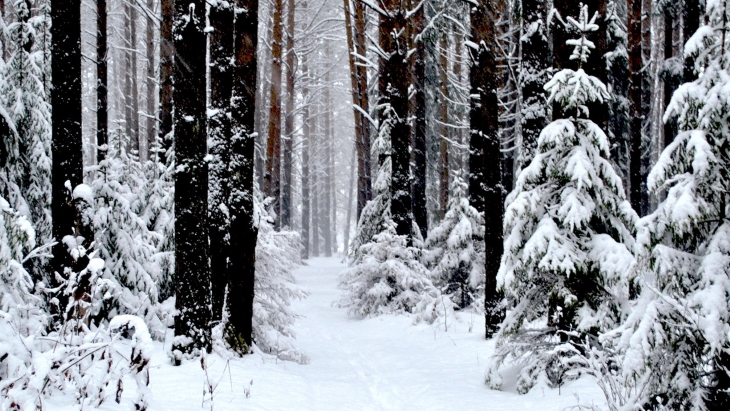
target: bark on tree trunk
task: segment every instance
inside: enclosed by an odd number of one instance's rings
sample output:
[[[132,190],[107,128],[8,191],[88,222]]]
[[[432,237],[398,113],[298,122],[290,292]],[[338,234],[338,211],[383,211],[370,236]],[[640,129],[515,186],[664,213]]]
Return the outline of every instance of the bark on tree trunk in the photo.
[[[194,353],[204,349],[210,351],[210,270],[208,258],[207,198],[208,180],[208,168],[205,159],[206,151],[206,66],[205,3],[201,0],[176,0],[175,7],[174,45],[176,52],[174,67],[175,86],[174,90],[175,112],[174,116],[176,167],[175,180],[175,243],[176,309],[178,313],[175,318],[175,335],[187,337],[187,341],[178,338],[173,345],[173,351],[178,350],[182,353]],[[176,357],[176,363],[180,364],[181,358]]]
[[[81,235],[80,231],[88,231],[76,226],[77,214],[70,191],[83,182],[82,121],[81,60],[81,29],[80,0],[51,0],[52,34],[52,89],[51,93],[52,105],[52,200],[51,211],[53,218],[52,233],[57,242],[53,249],[52,269],[59,274],[64,276],[64,267],[74,267],[74,261],[62,241],[63,237],[69,235]],[[91,237],[83,233],[87,240],[85,246],[89,245]]]
[[[413,115],[415,116],[414,122],[412,154],[413,158],[413,177],[411,190],[412,200],[413,217],[419,229],[422,238],[426,238],[428,231],[428,220],[426,190],[426,135],[427,131],[426,116],[426,72],[425,68],[426,50],[426,37],[424,32],[425,26],[425,4],[420,4],[416,1],[411,1],[411,7],[419,7],[412,19],[414,43],[416,50],[414,54],[415,59],[413,63],[413,83],[415,90]],[[441,106],[449,105],[445,102]],[[420,34],[418,38],[414,37]]]
[[[208,122],[209,155],[213,158],[209,162],[209,187],[208,198],[209,202],[208,219],[210,242],[210,253],[212,312],[213,322],[221,319],[229,268],[229,218],[227,214],[230,191],[230,173],[231,135],[230,108],[232,93],[232,74],[234,9],[231,3],[221,1],[211,4],[209,12],[209,24],[213,29],[210,35],[210,106]]]
[[[226,339],[230,347],[241,354],[249,352],[252,345],[254,288],[255,278],[255,253],[258,231],[254,224],[253,218],[254,208],[255,126],[257,71],[258,21],[258,0],[237,0],[235,4],[234,43],[234,60],[231,111],[232,137],[231,141],[230,186],[230,251],[228,292],[236,298],[227,298],[227,307],[229,318],[225,332]]]
[[[407,236],[409,245],[412,239],[412,216],[409,174],[409,153],[410,125],[408,121],[408,98],[409,74],[407,58],[409,41],[404,3],[398,0],[384,0],[382,6],[388,16],[381,16],[379,26],[379,37],[380,49],[385,53],[385,57],[381,56],[379,80],[379,104],[381,108],[379,125],[382,133],[387,131],[391,144],[390,154],[392,170],[390,191],[391,199],[391,217],[396,226],[396,234]]]
[[[450,172],[449,161],[448,125],[448,104],[441,103],[440,108],[440,119],[442,123],[440,129],[439,148],[440,152],[439,171],[439,197],[440,219],[443,220],[448,206],[449,194],[449,176]],[[448,45],[445,33],[441,39],[441,48],[439,54],[439,66],[440,82],[439,80],[440,92],[442,101],[446,102],[449,98],[448,87]]]
[[[308,69],[306,60],[306,55],[302,55],[301,60],[304,85],[302,89],[303,110],[302,115],[302,218],[302,230],[303,250],[302,259],[308,259],[310,254],[310,189],[310,118],[308,78]],[[306,11],[306,4],[303,6]]]
[[[319,201],[321,197],[321,190],[318,183],[319,177],[318,175],[320,167],[319,158],[319,140],[318,142],[320,115],[315,115],[313,124],[314,132],[311,136],[310,143],[310,165],[309,169],[311,178],[312,208],[311,212],[312,218],[312,245],[310,254],[315,257],[319,256],[320,248],[320,226]]]
[[[497,94],[499,71],[496,64],[497,42],[497,34],[494,22],[498,20],[500,13],[504,11],[504,5],[501,0],[481,0],[470,9],[471,29],[470,40],[480,48],[471,50],[472,66],[470,72],[471,94],[470,117],[471,138],[470,145],[470,176],[469,180],[470,202],[478,211],[483,213],[485,221],[485,275],[485,311],[486,337],[490,338],[497,331],[503,315],[500,305],[501,297],[497,289],[496,277],[503,249],[502,224],[503,209],[501,179],[501,159],[498,116],[499,108]]]
[[[641,175],[641,171],[642,109],[642,46],[641,18],[642,0],[629,0],[628,7],[628,36],[629,70],[631,81],[629,89],[630,109],[630,149],[629,182],[630,187],[629,196],[632,207],[637,213],[641,213]]]
[[[332,105],[330,91],[331,85],[329,71],[325,74],[324,95],[324,128],[323,132],[324,138],[322,142],[324,149],[324,157],[322,160],[322,168],[324,173],[323,180],[324,189],[321,191],[323,204],[321,220],[322,224],[322,231],[324,242],[324,255],[329,258],[332,254],[331,220],[330,219],[331,214],[332,178],[332,171],[330,168],[330,161],[332,146],[332,135],[331,131],[332,119]]]
[[[146,144],[144,160],[152,159],[152,151],[156,145],[156,127],[155,104],[155,45],[154,38],[156,31],[155,23],[151,15],[147,15],[146,26],[147,30],[146,37],[146,49],[147,65],[146,84],[147,88],[146,95],[147,100],[146,115]],[[147,7],[150,14],[154,9],[154,0],[147,0]]]
[[[550,69],[552,62],[548,40],[546,0],[535,0],[523,2],[523,11],[524,27],[536,26],[534,30],[530,29],[528,34],[521,38],[522,55],[520,71],[520,84],[522,96],[522,142],[519,154],[519,169],[525,168],[531,162],[535,152],[539,135],[548,123],[547,95],[543,87],[550,79]]]
[[[675,13],[674,6],[668,5],[664,13],[665,30],[664,35],[664,60],[666,61],[674,58],[674,31]],[[671,98],[679,83],[681,73],[677,73],[673,72],[671,64],[668,68],[666,64],[663,72],[664,88],[664,107],[665,111],[671,100]],[[673,140],[677,132],[677,122],[675,116],[665,121],[664,128],[664,147],[668,146]]]
[[[701,6],[699,0],[687,0],[683,2],[684,7],[683,22],[683,38],[685,43],[699,28],[701,13]],[[693,81],[698,77],[694,67],[695,63],[694,57],[688,57],[684,59],[683,80],[685,82],[689,82]]]
[[[281,195],[281,227],[291,227],[292,223],[291,219],[292,207],[291,203],[292,199],[292,161],[294,132],[295,74],[295,58],[294,43],[295,21],[295,4],[294,0],[288,0],[287,21],[287,74],[286,81],[287,95],[285,125],[285,136],[283,162],[284,162],[282,179],[283,189]]]
[[[273,23],[271,77],[269,123],[269,129],[266,156],[266,168],[264,182],[264,191],[265,195],[273,198],[272,206],[275,216],[275,227],[279,230],[281,221],[281,204],[280,200],[281,188],[281,105],[280,97],[281,93],[282,61],[282,45],[283,41],[282,20],[283,0],[275,0],[272,11],[273,15]]]
[[[162,144],[162,148],[167,152],[171,148],[172,137],[167,138],[172,131],[173,119],[172,120],[173,77],[174,49],[172,36],[173,26],[174,0],[161,0],[161,17],[160,40],[160,60],[159,114],[159,130],[158,135]]]
[[[344,230],[344,235],[343,252],[345,256],[348,254],[349,244],[350,228],[352,213],[352,205],[354,193],[355,185],[355,176],[357,156],[357,150],[356,146],[353,146],[353,151],[351,163],[351,173],[348,194],[347,212],[345,225]]]
[[[358,187],[357,218],[359,219],[361,213],[366,203],[372,199],[371,164],[371,124],[369,119],[364,115],[360,116],[362,132],[360,138],[357,142],[358,158]],[[355,0],[353,5],[355,10],[355,44],[359,56],[367,56],[366,42],[365,38],[366,28],[365,5],[359,0]],[[370,113],[368,94],[368,82],[367,69],[364,64],[358,64],[357,71],[358,101],[352,104],[358,104],[361,110],[365,113]]]
[[[106,0],[97,0],[97,114],[97,128],[96,133],[97,159],[97,163],[101,162],[106,158],[106,154],[108,141],[108,99],[107,76],[108,71],[107,58],[107,21]]]

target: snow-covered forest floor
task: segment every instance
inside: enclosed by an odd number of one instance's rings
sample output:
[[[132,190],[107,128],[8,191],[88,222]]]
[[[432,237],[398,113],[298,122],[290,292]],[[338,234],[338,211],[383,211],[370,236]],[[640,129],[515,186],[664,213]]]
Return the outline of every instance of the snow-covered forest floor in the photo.
[[[295,324],[298,345],[310,357],[310,363],[305,365],[277,360],[276,356],[258,353],[229,361],[215,354],[209,355],[207,377],[198,361],[188,362],[178,367],[172,366],[161,343],[156,343],[150,372],[151,410],[295,410],[458,410],[563,410],[577,404],[576,393],[582,403],[603,404],[602,395],[589,376],[565,384],[560,391],[539,384],[526,395],[516,394],[513,379],[505,378],[505,391],[491,391],[483,382],[487,362],[494,348],[494,341],[484,341],[484,321],[482,316],[470,313],[457,313],[456,319],[449,320],[444,331],[444,323],[413,325],[410,317],[386,315],[358,320],[347,315],[347,310],[332,305],[340,296],[337,277],[347,267],[337,258],[314,258],[294,272],[299,284],[312,293],[306,300],[295,302],[293,309],[303,317]],[[119,406],[114,401],[114,387],[110,387],[110,396],[100,410],[132,410],[136,384],[129,378]],[[74,410],[79,406],[71,400],[56,399],[49,409]],[[216,386],[212,403],[203,394],[207,379]]]

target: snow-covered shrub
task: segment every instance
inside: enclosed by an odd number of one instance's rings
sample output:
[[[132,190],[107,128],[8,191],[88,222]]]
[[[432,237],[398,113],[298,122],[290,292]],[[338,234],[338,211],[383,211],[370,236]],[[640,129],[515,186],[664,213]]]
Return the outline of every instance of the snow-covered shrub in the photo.
[[[589,20],[587,7],[583,7],[578,21],[569,17],[570,22],[583,36],[567,42],[575,47],[571,59],[578,61],[578,70],[562,69],[545,85],[550,101],[560,104],[571,117],[554,121],[543,130],[538,140],[538,151],[531,163],[518,177],[515,190],[508,196],[504,225],[506,236],[498,283],[512,304],[501,327],[495,359],[488,373],[488,384],[497,387],[501,384],[497,369],[504,361],[513,360],[525,365],[516,383],[520,392],[527,392],[543,374],[551,385],[559,385],[580,363],[580,347],[585,338],[615,326],[620,319],[620,306],[628,299],[629,285],[628,273],[634,261],[630,250],[633,244],[632,229],[636,216],[626,200],[621,180],[609,161],[609,145],[605,133],[588,118],[587,103],[608,99],[605,86],[596,78],[585,73],[581,67],[593,45],[585,37],[587,33],[598,29],[594,18]]]
[[[22,262],[38,253],[38,249],[25,254],[33,244],[34,232],[26,219],[8,207],[8,203],[0,198],[0,268],[2,305],[0,312],[0,408],[16,410],[29,410],[43,409],[43,400],[57,392],[62,392],[75,398],[83,409],[84,405],[98,406],[107,398],[107,386],[114,384],[117,388],[116,400],[120,399],[123,389],[122,378],[129,373],[136,378],[139,393],[134,406],[139,410],[145,410],[149,401],[148,378],[148,366],[151,350],[151,341],[145,324],[140,318],[132,316],[115,317],[107,326],[95,327],[90,318],[114,285],[99,277],[104,265],[102,260],[88,256],[78,237],[67,236],[63,242],[71,247],[68,252],[78,261],[88,260],[88,266],[77,273],[67,269],[68,278],[58,278],[60,285],[55,289],[44,289],[40,282],[37,291],[62,294],[67,307],[62,310],[63,321],[58,328],[46,333],[48,314],[42,310],[41,300],[34,292],[30,275],[24,270]],[[131,344],[121,342],[129,333],[128,328],[134,328]]]
[[[396,235],[395,225],[392,221],[385,224],[384,230],[374,236],[373,241],[360,246],[361,259],[359,263],[351,267],[343,273],[340,279],[340,285],[345,291],[346,295],[338,302],[338,306],[348,308],[350,313],[362,316],[395,313],[413,313],[417,315],[417,320],[423,320],[430,323],[453,310],[453,305],[450,299],[442,295],[432,282],[429,272],[420,262],[420,250],[407,244],[407,237]]]
[[[94,176],[92,184],[94,203],[93,225],[95,237],[95,246],[105,263],[103,276],[114,280],[119,283],[120,287],[114,297],[114,304],[101,313],[102,317],[96,320],[108,319],[118,314],[134,314],[144,318],[156,336],[163,337],[166,326],[157,318],[158,294],[157,284],[160,280],[159,268],[155,263],[155,243],[158,242],[157,233],[148,229],[148,225],[140,215],[144,209],[144,195],[142,191],[146,186],[146,180],[142,168],[136,158],[127,154],[124,148],[125,144],[119,133],[115,132],[110,135],[110,142],[106,158],[97,166],[87,168]]]
[[[439,225],[430,231],[425,243],[424,263],[431,271],[431,276],[436,286],[440,288],[442,292],[450,298],[457,307],[464,308],[475,302],[478,304],[482,300],[484,279],[484,224],[482,215],[470,205],[466,193],[467,186],[457,171],[451,185],[448,208],[444,218]]]
[[[31,48],[36,40],[36,30],[30,22],[31,16],[30,3],[24,0],[18,0],[14,2],[16,20],[6,27],[8,39],[13,51],[6,64],[0,66],[0,75],[4,80],[1,84],[0,89],[3,104],[6,108],[17,134],[11,133],[5,136],[13,146],[9,161],[16,166],[8,175],[11,181],[16,184],[28,206],[27,215],[24,209],[18,208],[32,223],[40,244],[46,244],[52,240],[51,202],[51,122],[50,105],[47,101],[43,84],[42,53]],[[26,262],[29,271],[35,280],[48,280],[49,275],[45,267],[47,258],[35,258]]]
[[[685,55],[697,57],[696,70],[701,73],[697,80],[681,85],[674,94],[665,114],[665,120],[677,115],[680,132],[665,149],[648,177],[648,189],[659,197],[662,193],[667,194],[655,211],[638,222],[637,251],[640,268],[642,293],[626,323],[613,335],[611,339],[624,354],[622,374],[634,384],[641,384],[642,390],[636,401],[637,407],[691,410],[720,410],[730,408],[730,221],[728,217],[730,210],[730,132],[727,127],[730,110],[730,73],[726,65],[730,57],[726,37],[727,8],[723,2],[707,0],[706,21],[685,45]]]

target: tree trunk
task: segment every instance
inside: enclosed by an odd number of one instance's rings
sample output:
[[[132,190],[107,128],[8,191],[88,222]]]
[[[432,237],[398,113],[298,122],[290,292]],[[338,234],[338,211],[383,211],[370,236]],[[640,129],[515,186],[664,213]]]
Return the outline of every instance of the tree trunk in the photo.
[[[97,0],[97,104],[97,128],[96,133],[97,159],[97,163],[102,162],[106,157],[108,138],[108,99],[107,76],[108,69],[107,54],[107,19],[106,0]]]
[[[448,45],[446,33],[441,37],[441,46],[439,54],[439,69],[440,79],[439,84],[440,88],[441,100],[439,117],[442,124],[440,128],[439,148],[440,152],[439,171],[439,197],[440,219],[444,218],[448,206],[449,194],[449,176],[450,172],[449,161],[449,152],[448,131],[449,113],[447,101],[449,100],[448,85]]]
[[[286,58],[287,70],[286,84],[287,92],[285,127],[285,134],[283,162],[284,162],[282,179],[283,187],[281,194],[281,227],[291,227],[292,223],[291,219],[292,209],[292,161],[294,132],[295,78],[295,54],[294,45],[295,23],[295,4],[294,0],[288,0],[287,21],[287,54]]]
[[[273,198],[273,210],[276,216],[275,221],[275,227],[280,229],[281,217],[281,204],[280,200],[281,182],[281,103],[280,99],[281,93],[282,61],[282,45],[283,41],[282,20],[283,0],[274,0],[273,12],[273,29],[272,50],[269,127],[266,156],[266,174],[264,180],[264,191],[265,195]]]
[[[172,36],[173,28],[174,0],[161,0],[161,17],[160,40],[160,60],[159,114],[159,126],[158,135],[165,151],[169,151],[172,141],[172,137],[168,138],[168,135],[172,132],[173,78],[174,49]]]
[[[128,41],[126,53],[127,58],[126,67],[127,71],[125,74],[127,80],[125,96],[128,98],[128,103],[127,111],[128,115],[127,124],[127,136],[129,139],[129,147],[131,152],[139,153],[140,149],[139,126],[139,111],[137,59],[137,18],[136,7],[132,6],[127,0],[125,3],[125,19],[128,24]]]
[[[209,51],[210,55],[210,104],[208,122],[208,153],[212,158],[209,162],[209,190],[208,195],[209,207],[208,214],[212,302],[212,315],[213,321],[221,320],[226,286],[229,275],[229,217],[225,210],[229,210],[228,203],[230,192],[229,182],[230,178],[231,131],[230,108],[232,93],[232,74],[234,9],[231,3],[221,1],[211,4],[209,12],[209,24],[213,29],[210,35]]]
[[[630,109],[630,149],[629,182],[630,187],[629,196],[632,207],[637,213],[641,213],[641,171],[642,111],[642,49],[641,45],[642,41],[641,22],[642,0],[628,0],[628,38],[629,70],[631,81],[629,89]]]
[[[348,49],[348,59],[350,71],[351,89],[353,109],[355,134],[355,143],[356,153],[360,152],[363,140],[365,139],[363,127],[363,121],[367,121],[357,107],[361,104],[360,93],[360,83],[361,79],[359,75],[359,68],[356,64],[355,54],[359,51],[355,48],[353,32],[354,29],[352,21],[350,2],[349,0],[343,0],[344,4],[345,25],[346,31],[346,38]],[[358,169],[362,167],[358,161]],[[357,214],[362,210],[359,207]],[[361,156],[358,155],[357,159],[360,160]],[[358,184],[362,183],[358,178]],[[355,4],[360,2],[355,0]]]
[[[353,197],[355,185],[355,175],[357,156],[357,150],[356,146],[353,146],[353,151],[351,163],[351,172],[348,193],[348,198],[346,220],[344,230],[344,235],[343,252],[346,256],[348,254],[349,244],[350,227],[352,214],[352,207]]]
[[[667,5],[664,14],[664,58],[665,62],[674,58],[674,33],[675,11],[673,5]],[[681,77],[681,73],[674,73],[672,63],[668,67],[666,63],[663,71],[664,93],[664,106],[665,112],[671,100],[672,95],[679,85]],[[672,117],[665,122],[664,127],[664,147],[668,146],[673,140],[677,132],[677,122],[676,117]]]
[[[379,106],[383,107],[380,112],[380,132],[387,132],[391,143],[390,155],[392,168],[390,191],[391,199],[391,217],[396,226],[396,234],[407,236],[409,245],[411,243],[412,233],[410,185],[409,154],[410,126],[408,122],[408,102],[409,74],[407,58],[409,44],[406,17],[406,10],[402,1],[394,0],[386,0],[380,3],[389,16],[381,16],[379,26],[379,41],[381,50],[385,53],[385,57],[381,56],[379,80]]]
[[[330,160],[332,148],[332,134],[331,130],[332,122],[332,105],[330,92],[331,82],[328,70],[325,75],[324,93],[324,138],[322,142],[324,149],[324,157],[321,162],[321,168],[324,173],[323,190],[321,191],[323,204],[321,220],[324,243],[324,255],[329,258],[332,254],[332,247],[331,224],[330,218],[331,214],[332,178],[332,174],[333,170],[330,169]]]
[[[72,189],[83,182],[82,121],[81,59],[81,28],[80,1],[70,0],[51,0],[52,34],[52,148],[52,200],[51,211],[53,219],[52,233],[57,243],[53,248],[52,268],[57,274],[64,275],[64,267],[74,267],[74,260],[68,252],[62,240],[66,235],[81,235],[80,231],[86,231],[76,226],[77,214],[67,182]],[[85,245],[89,246],[92,237],[86,236],[87,240]]]
[[[256,106],[258,22],[258,0],[237,0],[235,4],[234,45],[234,60],[231,108],[232,137],[231,142],[230,185],[230,259],[229,263],[230,271],[228,285],[229,295],[236,297],[227,299],[227,308],[229,316],[226,332],[226,339],[231,348],[241,353],[249,352],[252,344],[254,288],[255,280],[255,253],[258,231],[253,221],[254,211],[254,202],[255,131],[254,129]]]
[[[427,167],[426,154],[426,136],[427,132],[426,113],[426,72],[425,68],[426,52],[426,36],[423,32],[425,28],[425,4],[418,5],[418,1],[411,1],[411,7],[419,7],[412,18],[413,36],[415,49],[413,65],[413,85],[415,89],[413,116],[415,116],[414,122],[412,154],[413,158],[413,177],[411,186],[412,206],[413,217],[419,229],[422,238],[426,238],[428,231],[428,218],[426,192],[426,171]],[[449,105],[445,100],[441,106]]]
[[[471,138],[470,145],[470,173],[469,180],[470,202],[479,212],[483,213],[485,222],[485,275],[485,309],[486,337],[490,338],[497,330],[503,316],[502,311],[499,307],[501,297],[498,292],[496,278],[503,249],[502,226],[503,209],[501,179],[501,159],[498,116],[499,110],[497,91],[500,74],[496,64],[497,34],[494,23],[505,9],[501,0],[481,0],[470,9],[471,30],[470,41],[480,47],[471,50],[472,66],[470,72],[471,94],[470,117]]]
[[[301,179],[302,185],[302,232],[303,248],[302,259],[308,259],[310,255],[310,171],[310,118],[308,78],[308,70],[305,53],[301,58],[304,84],[302,91],[303,108],[302,117],[302,175]],[[306,4],[303,6],[306,11]]]
[[[699,28],[701,13],[701,6],[699,0],[685,0],[683,3],[684,7],[683,14],[683,38],[685,43]],[[689,82],[693,81],[697,78],[697,74],[695,70],[695,57],[687,57],[684,59],[683,80],[685,82]]]
[[[176,309],[178,313],[175,318],[175,335],[187,337],[187,341],[177,338],[172,351],[178,350],[182,353],[196,353],[203,349],[210,351],[210,270],[208,258],[207,200],[208,182],[206,155],[206,66],[205,3],[201,0],[177,0],[175,4],[174,46],[176,51],[174,66],[175,85],[174,90],[175,111],[174,118],[176,167],[175,178],[175,243]],[[178,356],[176,364],[182,360]]]
[[[146,93],[147,102],[146,113],[146,144],[145,155],[143,159],[148,160],[152,158],[152,151],[156,144],[156,127],[155,104],[155,45],[154,38],[156,31],[155,23],[151,15],[147,15],[146,26],[147,30],[146,37],[146,58],[147,56]],[[150,14],[154,9],[154,0],[147,0],[147,7]]]
[[[365,115],[360,116],[362,132],[359,139],[356,143],[358,152],[358,191],[357,214],[358,219],[366,203],[372,199],[371,166],[371,146],[370,142],[371,132],[371,125],[370,121]],[[355,44],[358,55],[365,57],[367,53],[365,36],[366,30],[366,25],[365,6],[361,1],[355,0],[353,5],[355,10]],[[363,64],[357,66],[358,102],[353,101],[353,104],[358,104],[361,110],[365,113],[370,113],[368,94],[368,84],[367,67]]]
[[[320,166],[319,159],[319,144],[318,137],[319,133],[318,126],[321,118],[317,114],[314,118],[314,132],[310,140],[310,165],[309,170],[311,178],[311,189],[312,197],[311,201],[312,207],[311,213],[312,245],[310,254],[314,257],[319,256],[320,244],[320,224],[319,203],[321,196],[321,190],[318,183],[319,177],[318,175]]]
[[[337,232],[337,180],[335,170],[335,156],[336,154],[334,138],[334,119],[332,122],[332,127],[330,133],[330,141],[329,145],[331,148],[329,162],[329,169],[331,177],[331,212],[332,220],[331,224],[332,242],[332,253],[336,255],[338,251]],[[330,100],[330,112],[332,113],[334,109]]]
[[[547,95],[543,87],[550,79],[550,69],[552,61],[548,39],[547,18],[547,13],[545,0],[523,1],[523,25],[529,29],[521,39],[522,55],[520,71],[520,84],[522,96],[522,113],[521,117],[522,143],[519,148],[518,170],[530,164],[535,152],[539,135],[548,123]]]

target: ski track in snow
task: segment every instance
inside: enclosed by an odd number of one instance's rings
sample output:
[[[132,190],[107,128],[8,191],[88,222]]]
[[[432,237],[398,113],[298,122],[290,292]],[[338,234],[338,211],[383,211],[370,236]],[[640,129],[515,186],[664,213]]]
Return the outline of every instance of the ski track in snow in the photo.
[[[150,372],[152,397],[150,411],[197,410],[248,410],[314,410],[318,411],[373,410],[451,410],[458,411],[481,410],[563,410],[578,403],[574,394],[579,395],[581,403],[603,404],[602,396],[593,381],[586,377],[563,385],[561,392],[539,385],[525,396],[514,393],[514,376],[505,376],[505,391],[492,391],[483,382],[488,359],[494,347],[494,341],[485,341],[483,316],[459,312],[457,321],[447,323],[448,332],[444,332],[443,320],[438,324],[413,324],[412,318],[404,315],[390,315],[361,319],[349,317],[346,309],[334,307],[332,303],[340,298],[342,291],[337,288],[337,276],[346,268],[339,258],[312,258],[294,272],[298,282],[312,293],[306,300],[295,302],[293,309],[303,317],[294,326],[299,347],[311,358],[307,365],[278,361],[275,356],[258,353],[230,361],[228,370],[225,360],[215,354],[208,356],[208,375],[213,383],[218,383],[213,402],[203,402],[205,375],[198,360],[175,367],[171,365],[161,343],[156,343]],[[110,388],[110,395],[100,410],[132,410],[137,387],[132,379],[126,378],[122,404],[114,403],[114,391]],[[50,409],[75,410],[79,406],[60,400]],[[249,397],[244,394],[253,379]]]

